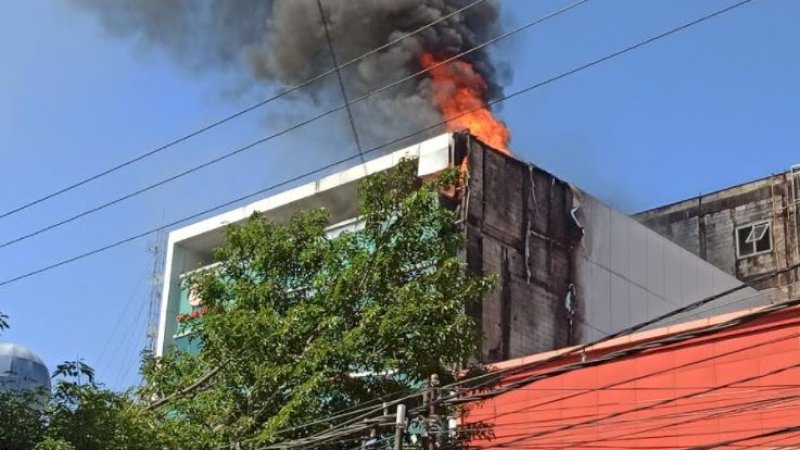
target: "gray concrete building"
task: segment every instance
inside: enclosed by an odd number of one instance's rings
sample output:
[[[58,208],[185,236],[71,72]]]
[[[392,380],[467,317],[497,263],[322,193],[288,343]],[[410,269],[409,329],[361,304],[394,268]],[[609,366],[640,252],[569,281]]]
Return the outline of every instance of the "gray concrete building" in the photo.
[[[774,271],[789,268],[800,263],[800,166],[795,166],[785,172],[639,213],[635,217],[643,224],[708,262],[743,281],[750,281]],[[761,289],[778,288],[785,297],[795,298],[800,294],[800,271],[796,269],[757,284]]]

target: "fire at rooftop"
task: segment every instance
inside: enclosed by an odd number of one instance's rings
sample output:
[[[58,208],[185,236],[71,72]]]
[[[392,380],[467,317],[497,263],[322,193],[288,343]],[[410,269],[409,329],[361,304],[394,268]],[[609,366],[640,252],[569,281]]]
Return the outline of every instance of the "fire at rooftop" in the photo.
[[[432,100],[447,122],[446,131],[456,131],[467,129],[486,144],[504,153],[509,153],[508,146],[510,135],[509,129],[490,112],[486,101],[488,88],[486,82],[470,63],[462,60],[456,60],[441,64],[446,58],[438,59],[432,54],[427,52],[422,54],[420,61],[423,68],[429,71],[432,82],[433,94]]]

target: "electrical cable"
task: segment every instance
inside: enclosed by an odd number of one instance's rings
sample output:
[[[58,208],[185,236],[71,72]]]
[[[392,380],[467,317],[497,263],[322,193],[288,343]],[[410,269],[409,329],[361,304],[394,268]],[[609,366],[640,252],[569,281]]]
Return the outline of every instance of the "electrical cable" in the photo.
[[[287,134],[335,113],[348,109],[350,105],[366,100],[449,63],[484,48],[489,45],[544,22],[585,3],[591,0],[580,0],[567,6],[507,32],[405,77],[366,93],[362,96],[322,112],[279,131],[237,148],[178,173],[124,195],[23,235],[0,243],[0,250],[7,247],[39,235],[140,195],[240,154],[267,142]],[[490,102],[489,105],[471,110],[455,118],[439,122],[418,132],[412,133],[409,138],[445,124],[456,119],[486,108],[494,103]],[[337,165],[357,158],[362,159],[365,154],[372,153],[401,141],[397,139],[391,142],[366,151],[360,151],[357,156],[340,161]]]
[[[762,448],[763,450],[765,444],[771,444],[779,442],[794,436],[788,436],[785,434],[780,434],[777,438],[759,442],[755,444],[744,446],[740,446],[739,449],[742,450],[757,448]],[[798,448],[797,445],[800,445],[800,442],[790,447],[782,446],[778,448],[774,448],[771,450],[794,449]],[[790,434],[797,434],[795,433],[787,433]]]
[[[778,403],[793,402],[800,399],[798,387],[782,390],[756,390],[747,393],[730,391],[731,386],[722,387],[718,393],[720,386],[713,386],[697,392],[691,402],[681,402],[680,409],[676,411],[676,406],[668,403],[658,406],[649,405],[667,400],[674,401],[675,396],[624,402],[625,405],[638,405],[643,407],[642,412],[650,415],[641,414],[634,417],[616,420],[605,420],[602,425],[609,430],[619,431],[628,428],[635,428],[639,432],[644,432],[638,428],[644,423],[653,423],[670,419],[676,419],[681,421],[660,426],[659,428],[667,428],[682,424],[714,417],[724,413],[743,413],[753,410],[773,406]],[[533,422],[528,415],[529,408],[520,409],[521,413],[507,414],[496,414],[489,411],[485,414],[476,415],[468,413],[462,423],[477,425],[489,422],[491,426],[525,425],[527,430],[536,429],[550,430],[563,426],[564,422],[578,420],[597,419],[602,409],[616,408],[624,404],[611,402],[603,404],[573,405],[566,401],[567,407],[562,402],[562,407],[545,410],[532,410],[539,416]],[[597,426],[590,424],[574,427],[568,431],[579,433],[596,430]],[[522,414],[518,421],[513,421],[508,417],[498,424],[493,420],[503,416],[512,416]],[[594,413],[576,414],[571,411],[584,412],[596,408]],[[502,407],[507,407],[507,403],[503,402]],[[598,389],[598,393],[605,392]]]
[[[562,426],[557,429],[533,433],[525,438],[512,441],[508,444],[527,442],[533,439],[555,433],[572,429],[576,427],[601,423],[605,420],[645,410],[649,408],[689,398],[724,388],[729,384],[737,384],[744,383],[791,370],[800,368],[800,363],[795,363],[758,375],[747,377],[706,390],[686,394],[663,400],[653,405],[641,406],[622,411],[613,412],[602,417],[569,425]],[[503,444],[499,447],[504,447],[507,445]]]
[[[486,392],[480,392],[468,397],[456,398],[457,393],[440,401],[444,402],[462,403],[490,398],[531,383],[537,381],[588,367],[592,367],[642,353],[649,350],[683,342],[687,340],[710,335],[742,324],[751,322],[773,313],[800,305],[800,299],[796,299],[768,306],[756,311],[717,324],[664,337],[660,339],[648,341],[603,355],[596,358],[565,365],[548,371],[531,375]],[[524,365],[527,371],[539,367],[545,363],[549,364],[574,352],[569,351],[530,365]]]
[[[483,110],[493,105],[528,93],[534,90],[639,48],[725,13],[750,2],[754,0],[744,0],[726,8],[700,18],[603,57],[582,65],[538,83],[529,86],[488,102],[486,106],[474,108],[455,116],[365,151],[364,155],[390,146],[396,143],[421,134],[478,111]],[[248,199],[287,185],[294,182],[357,158],[358,155],[346,158],[294,177],[255,192],[227,202],[151,230],[129,237],[108,245],[8,279],[0,281],[0,287],[19,281],[108,250],[149,235],[163,228],[169,228]],[[587,0],[567,6],[574,7]],[[432,65],[428,70],[436,67]]]
[[[753,0],[746,0],[731,6],[725,9],[704,17],[662,34],[584,65],[532,86],[515,92],[507,96],[491,101],[487,106],[524,94],[537,88],[561,79],[578,72],[589,68],[615,57],[636,49],[657,40],[731,10]],[[77,260],[139,238],[153,233],[148,232],[78,256],[14,278],[0,282],[1,286],[26,278]],[[257,193],[232,201],[181,220],[166,226],[173,226],[199,216],[264,192],[263,190]],[[476,108],[463,114],[391,142],[380,147],[382,148],[400,140],[411,137],[443,124],[485,108]],[[279,185],[284,185],[303,177],[319,172],[340,163],[335,163],[325,167],[286,181]],[[279,186],[275,186],[265,189],[269,190]]]
[[[127,315],[130,308],[134,303],[134,299],[137,298],[141,289],[145,284],[148,274],[145,273],[140,277],[125,303],[125,304],[111,330],[111,332],[104,342],[102,349],[94,363],[99,369],[104,363],[104,358],[109,347],[110,342],[113,341],[117,333],[120,329],[123,320]]]
[[[753,435],[743,438],[719,442],[709,445],[698,446],[689,448],[688,450],[708,450],[716,448],[730,446],[734,444],[762,438],[766,438],[791,433],[795,433],[800,432],[800,426],[790,426],[755,435]]]
[[[542,407],[574,399],[587,394],[606,391],[613,390],[618,386],[639,382],[648,378],[656,376],[661,376],[676,372],[700,364],[709,363],[721,358],[732,357],[742,352],[757,350],[767,345],[779,343],[795,339],[800,336],[798,333],[792,333],[785,336],[766,342],[750,345],[732,350],[724,353],[718,354],[687,362],[681,365],[639,375],[610,383],[600,387],[583,390],[566,395],[553,399],[547,399],[535,404],[531,405],[529,400],[520,401],[526,404],[524,408],[500,414],[493,413],[489,414],[494,418],[498,418],[518,414],[535,409],[542,412]],[[527,390],[530,388],[524,387],[516,387],[514,391],[523,390]],[[713,386],[707,386],[694,389],[697,390],[709,388]],[[641,390],[640,386],[628,389],[631,390]],[[507,407],[515,403],[504,403]],[[556,411],[554,409],[543,411]],[[677,389],[671,387],[665,389]],[[753,387],[745,387],[751,389]]]
[[[699,417],[691,418],[642,430],[638,430],[620,435],[611,436],[602,438],[605,441],[613,441],[643,439],[652,439],[655,437],[640,437],[634,438],[633,436],[649,433],[660,430],[683,426],[701,421],[706,421],[723,416],[727,419],[737,415],[759,411],[765,414],[770,411],[762,411],[766,408],[772,408],[778,404],[792,402],[796,402],[800,399],[800,395],[793,395],[793,396],[764,399],[747,404],[739,405],[732,405],[736,407],[721,410],[713,413],[706,413],[706,411],[699,411]],[[571,443],[576,446],[593,442],[594,440],[585,440]],[[799,405],[793,404],[790,408],[795,409]],[[655,417],[650,420],[659,419],[661,417]],[[642,425],[634,425],[637,427]]]
[[[117,380],[118,386],[123,384],[132,366],[138,366],[141,361],[141,356],[144,349],[144,342],[146,339],[146,333],[139,333],[138,338],[135,332],[136,327],[132,327],[132,331],[128,331],[132,338],[130,343],[121,354],[120,363],[117,373],[122,375]],[[140,314],[137,318],[136,325],[143,325],[141,329],[146,329],[146,314]],[[143,306],[140,311],[146,313],[146,303],[142,302]]]
[[[350,104],[341,72],[341,70],[336,69],[336,76],[342,97],[345,104],[349,123],[356,148],[360,156],[361,164],[365,163],[366,161],[363,155],[363,150]],[[317,0],[317,4],[321,22],[324,30],[332,61],[334,67],[339,67],[338,58],[330,31],[326,14],[321,0]]]
[[[722,330],[758,319],[775,312],[800,304],[800,300],[771,306],[753,313],[738,317],[726,322],[706,327],[700,330],[694,330],[665,338],[661,340],[649,342],[640,345],[635,348],[636,352],[631,352],[625,351],[612,353],[601,359],[566,366],[567,370],[563,368],[554,370],[545,374],[537,374],[536,377],[543,378],[560,375],[569,371],[576,370],[585,367],[599,365],[614,360],[629,356],[633,354],[665,344],[680,342],[693,338],[700,337],[716,333]],[[421,412],[420,407],[409,411],[410,414]],[[480,400],[484,398],[478,396],[468,399],[469,401]],[[261,448],[261,450],[280,448],[275,446],[270,446]],[[691,396],[700,395],[697,393],[691,393]],[[280,443],[285,446],[287,443]]]
[[[441,388],[446,390],[467,384],[470,390],[476,390],[498,382],[503,378],[549,365],[569,357],[581,354],[600,344],[638,331],[663,320],[703,306],[731,294],[756,284],[773,278],[800,267],[800,263],[781,270],[765,274],[748,282],[715,294],[659,316],[580,346],[572,348],[540,361],[533,362],[491,372],[473,377],[462,379]],[[757,314],[759,318],[761,313],[776,307],[783,309],[787,304],[792,307],[797,301],[782,303],[750,314]],[[537,379],[542,375],[538,374],[533,378],[528,377],[514,383],[515,386],[521,386]],[[455,393],[441,399],[439,401],[448,401],[459,397],[460,393]],[[496,390],[478,394],[482,399],[491,394],[503,393]],[[682,334],[691,336],[694,332],[690,331]],[[477,384],[472,384],[479,380],[487,380]],[[737,318],[725,323],[736,321],[742,318]],[[460,402],[470,399],[461,398]],[[644,343],[649,347],[650,343]]]
[[[476,0],[417,29],[394,39],[347,62],[282,91],[275,95],[228,116],[222,118],[138,156],[118,164],[96,174],[5,212],[0,215],[0,219],[7,217],[87,184],[177,145],[246,114],[260,108],[265,105],[306,87],[342,69],[373,55],[455,16],[476,6],[488,0]]]

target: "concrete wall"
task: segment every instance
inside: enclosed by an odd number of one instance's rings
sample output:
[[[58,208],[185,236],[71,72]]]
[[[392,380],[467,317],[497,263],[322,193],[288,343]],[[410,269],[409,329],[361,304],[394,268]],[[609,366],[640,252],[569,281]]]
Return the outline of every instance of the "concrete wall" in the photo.
[[[577,296],[586,310],[580,325],[580,334],[590,341],[661,315],[720,292],[741,285],[740,281],[627,216],[605,205],[587,194],[576,190],[575,195],[581,205],[575,212],[585,231],[583,239],[575,254]],[[715,301],[713,307],[700,310],[720,314],[770,302],[772,297],[748,288]],[[693,317],[698,314],[687,313],[683,317]]]
[[[751,280],[767,273],[800,263],[800,250],[798,236],[800,232],[798,216],[797,197],[792,194],[791,172],[748,183],[637,214],[636,218],[648,227],[728,273],[742,280]],[[760,221],[770,221],[773,245],[771,252],[743,257],[737,254],[736,228]],[[800,273],[796,270],[760,284],[761,288],[779,287],[787,297],[799,295],[798,284]]]
[[[469,148],[469,167],[468,200],[462,214],[466,222],[467,245],[466,258],[469,268],[478,273],[500,275],[496,289],[470,312],[480,325],[483,336],[481,356],[485,362],[493,362],[590,341],[671,311],[700,299],[740,284],[738,280],[630,218],[539,168],[486,148],[474,140],[461,144]],[[711,314],[737,309],[771,301],[769,297],[748,288],[714,302],[713,306],[683,317]]]

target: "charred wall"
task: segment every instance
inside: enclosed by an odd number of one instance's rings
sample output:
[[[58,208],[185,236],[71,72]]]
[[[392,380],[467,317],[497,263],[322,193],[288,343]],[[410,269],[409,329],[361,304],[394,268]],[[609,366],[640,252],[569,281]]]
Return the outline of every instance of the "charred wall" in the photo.
[[[484,362],[493,362],[567,346],[581,341],[580,330],[573,325],[583,309],[579,302],[565,302],[575,278],[573,251],[580,241],[581,231],[571,215],[573,197],[569,185],[533,166],[487,148],[468,136],[458,136],[456,156],[467,152],[469,171],[465,207],[462,213],[467,237],[466,259],[469,269],[481,274],[496,274],[498,278],[495,288],[480,305],[475,305],[471,312],[480,326],[483,336],[481,354]]]

